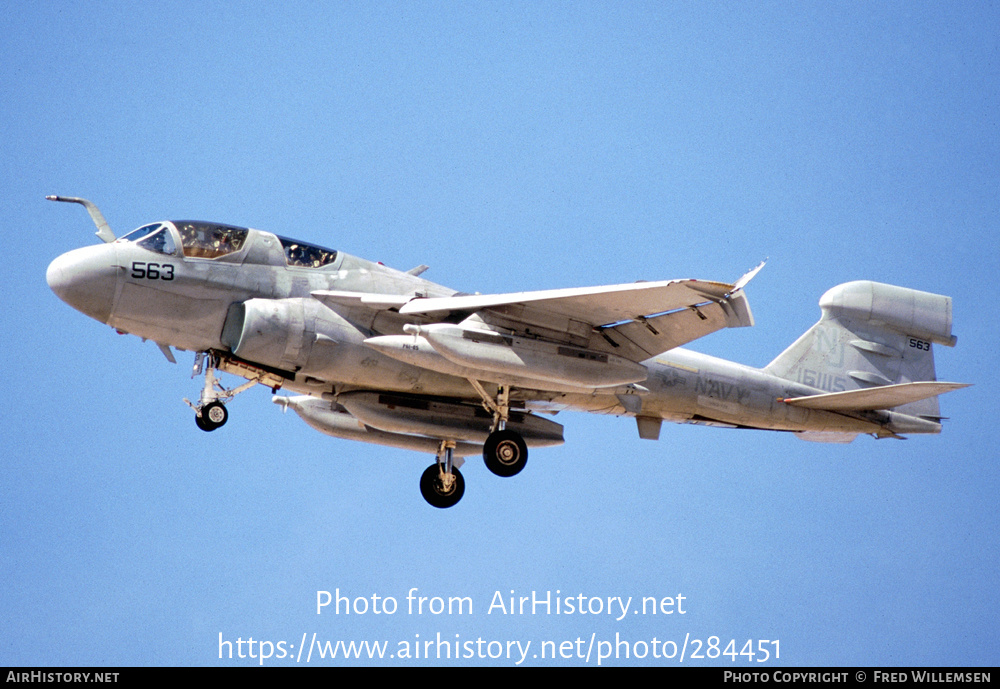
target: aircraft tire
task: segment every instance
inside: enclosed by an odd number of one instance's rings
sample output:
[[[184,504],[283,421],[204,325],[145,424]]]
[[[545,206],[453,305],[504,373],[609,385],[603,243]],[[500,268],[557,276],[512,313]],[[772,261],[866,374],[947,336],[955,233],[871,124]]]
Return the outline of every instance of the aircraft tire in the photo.
[[[212,430],[224,426],[228,419],[228,412],[223,404],[216,402],[211,402],[202,409],[201,417]]]
[[[228,412],[223,404],[217,402],[212,402],[203,407],[200,414],[195,415],[196,424],[202,431],[211,432],[224,425],[228,419]]]
[[[523,470],[526,465],[528,454],[526,445],[520,434],[510,430],[498,430],[489,435],[483,447],[483,455],[486,466],[494,474],[503,477],[511,477]]]
[[[423,473],[420,480],[420,490],[425,500],[431,505],[437,508],[448,508],[457,504],[464,494],[465,486],[464,478],[457,468],[451,468],[455,479],[450,491],[445,492],[440,478],[439,466],[436,462],[426,469]]]
[[[195,413],[195,420],[196,424],[201,431],[210,432],[216,428],[207,424],[206,425],[206,420],[199,414]]]

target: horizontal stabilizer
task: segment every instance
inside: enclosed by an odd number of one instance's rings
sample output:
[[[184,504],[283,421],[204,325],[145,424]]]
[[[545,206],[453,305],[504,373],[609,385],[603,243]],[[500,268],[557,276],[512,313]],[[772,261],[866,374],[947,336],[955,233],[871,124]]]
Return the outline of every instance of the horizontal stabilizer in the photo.
[[[854,411],[888,409],[915,402],[969,386],[969,384],[929,381],[882,386],[878,387],[792,398],[778,398],[781,402],[805,408],[830,411]]]

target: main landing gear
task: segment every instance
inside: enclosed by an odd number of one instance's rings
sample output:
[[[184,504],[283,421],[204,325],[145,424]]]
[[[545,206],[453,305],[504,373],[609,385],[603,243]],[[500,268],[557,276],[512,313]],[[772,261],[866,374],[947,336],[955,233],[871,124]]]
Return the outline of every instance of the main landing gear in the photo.
[[[478,381],[470,378],[470,382],[482,398],[484,407],[493,414],[493,425],[483,447],[484,462],[491,472],[503,478],[517,475],[525,466],[527,461],[527,449],[525,441],[519,433],[505,428],[509,413],[509,386],[500,386],[495,399],[489,395]],[[437,455],[436,462],[424,471],[420,480],[420,490],[425,500],[434,507],[441,508],[451,507],[458,503],[464,494],[465,486],[464,478],[458,469],[463,463],[462,459],[453,457],[455,440],[442,440]]]
[[[253,379],[231,390],[226,389],[221,385],[215,372],[219,364],[217,357],[212,353],[199,352],[196,356],[192,379],[204,370],[205,382],[198,403],[194,404],[185,398],[184,402],[195,411],[195,423],[202,431],[211,432],[224,425],[228,419],[228,411],[224,405],[236,395],[259,383],[258,379]]]
[[[510,386],[500,385],[495,399],[489,395],[478,380],[468,379],[480,396],[485,409],[493,414],[493,422],[490,434],[483,447],[484,462],[489,470],[497,476],[508,477],[518,474],[526,465],[528,454],[526,444],[519,433],[506,429],[510,407],[509,398]]]
[[[434,507],[441,508],[451,507],[458,503],[464,494],[465,486],[464,478],[457,468],[463,461],[452,458],[455,445],[454,441],[442,440],[437,456],[437,461],[424,471],[420,480],[420,490],[425,500]]]

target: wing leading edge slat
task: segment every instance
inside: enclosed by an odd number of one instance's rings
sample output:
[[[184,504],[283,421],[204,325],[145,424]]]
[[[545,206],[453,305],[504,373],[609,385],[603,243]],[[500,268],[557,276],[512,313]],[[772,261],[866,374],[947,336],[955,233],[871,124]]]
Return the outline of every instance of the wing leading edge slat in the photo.
[[[474,312],[486,309],[515,305],[522,305],[587,322],[595,326],[673,310],[704,301],[708,298],[722,299],[734,286],[723,283],[693,280],[673,280],[667,281],[624,284],[584,288],[574,288],[490,295],[467,295],[454,297],[424,298],[414,299],[400,308],[400,314],[432,314],[448,312]]]

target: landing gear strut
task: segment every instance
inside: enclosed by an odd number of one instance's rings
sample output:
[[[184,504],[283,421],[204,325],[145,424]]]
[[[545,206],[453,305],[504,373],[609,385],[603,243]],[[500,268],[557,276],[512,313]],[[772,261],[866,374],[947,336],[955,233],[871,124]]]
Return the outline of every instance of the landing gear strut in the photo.
[[[493,414],[493,422],[490,434],[483,447],[484,462],[489,470],[497,476],[508,477],[518,474],[526,465],[528,454],[526,444],[520,434],[505,428],[510,409],[509,396],[510,389],[508,385],[499,386],[496,398],[491,397],[477,380],[468,379],[482,399],[484,408]]]
[[[454,441],[443,440],[437,456],[437,461],[424,471],[420,480],[420,490],[425,500],[434,507],[441,508],[451,507],[458,503],[464,494],[465,486],[464,479],[453,460]]]
[[[219,363],[217,356],[211,353],[199,352],[196,357],[192,378],[204,371],[205,381],[198,403],[194,404],[187,399],[183,401],[195,411],[195,422],[200,429],[207,432],[213,431],[224,425],[228,419],[228,412],[224,405],[236,395],[257,384],[258,380],[253,379],[231,390],[224,388],[215,373]]]

